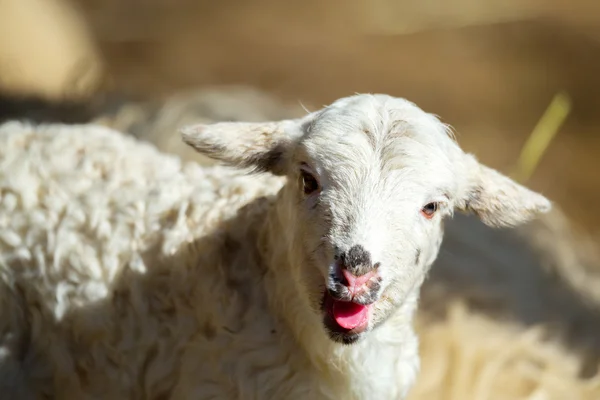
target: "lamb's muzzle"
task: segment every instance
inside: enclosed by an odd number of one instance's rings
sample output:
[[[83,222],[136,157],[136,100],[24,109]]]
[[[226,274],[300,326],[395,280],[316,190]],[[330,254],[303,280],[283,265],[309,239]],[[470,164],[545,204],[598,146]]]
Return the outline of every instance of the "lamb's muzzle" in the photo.
[[[331,268],[326,290],[323,295],[322,307],[324,314],[324,324],[334,340],[339,340],[347,344],[354,342],[359,338],[360,333],[366,331],[373,305],[377,301],[380,292],[382,279],[378,271],[380,263],[373,264],[369,253],[361,245],[355,245],[348,251],[337,256]]]

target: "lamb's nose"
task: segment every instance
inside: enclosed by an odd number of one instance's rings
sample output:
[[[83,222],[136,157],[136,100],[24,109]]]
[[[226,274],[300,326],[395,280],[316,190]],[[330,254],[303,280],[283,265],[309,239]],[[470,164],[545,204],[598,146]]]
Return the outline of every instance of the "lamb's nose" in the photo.
[[[377,277],[378,273],[377,269],[380,263],[373,264],[369,253],[360,245],[355,245],[348,251],[341,254],[339,260],[339,268],[346,282],[342,283],[347,286],[352,295],[358,295],[368,289],[368,284],[373,278]]]
[[[347,282],[347,286],[352,295],[358,295],[362,292],[368,289],[368,282],[373,278],[377,277],[377,270],[374,269],[361,276],[356,276],[354,275],[346,269],[342,269],[342,273]]]

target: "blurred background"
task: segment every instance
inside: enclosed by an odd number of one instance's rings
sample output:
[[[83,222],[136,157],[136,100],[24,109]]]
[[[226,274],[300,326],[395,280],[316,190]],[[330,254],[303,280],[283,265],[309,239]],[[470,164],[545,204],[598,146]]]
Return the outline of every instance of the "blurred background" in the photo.
[[[340,97],[359,92],[381,92],[406,98],[455,127],[460,145],[488,165],[513,176],[554,200],[557,210],[537,224],[510,233],[490,230],[472,220],[459,218],[450,227],[440,260],[424,289],[423,308],[431,316],[441,309],[450,316],[436,328],[420,320],[424,372],[414,399],[600,399],[600,215],[591,206],[600,203],[600,4],[597,0],[245,0],[0,0],[0,115],[39,115],[43,119],[49,116],[43,109],[49,104],[56,106],[54,119],[70,121],[95,120],[156,144],[160,149],[188,159],[203,160],[182,145],[175,129],[183,124],[203,120],[257,120],[285,118],[316,109]],[[502,313],[525,327],[542,323],[566,339],[567,347],[580,353],[575,376],[596,377],[595,384],[574,383],[560,382],[572,360],[539,349],[529,334],[506,333],[502,340],[497,324]],[[453,296],[465,300],[472,309],[495,311],[485,330],[467,314],[448,305]],[[495,385],[467,383],[467,376],[484,376],[485,364],[497,374],[502,361],[506,380],[496,379]],[[529,360],[523,371],[504,361],[512,357]],[[507,394],[518,379],[522,397]],[[519,344],[518,355],[507,356],[507,348]],[[529,163],[529,173],[523,170],[520,160]],[[483,396],[481,387],[497,395]],[[531,370],[539,371],[534,385]]]
[[[600,202],[600,112],[600,3],[593,0],[417,0],[314,0],[292,1],[268,0],[4,0],[0,2],[0,91],[32,94],[58,99],[69,99],[109,91],[141,99],[159,99],[184,89],[240,84],[264,91],[296,107],[302,104],[311,110],[354,92],[382,92],[408,98],[456,128],[461,145],[487,163],[507,173],[513,172],[524,144],[555,95],[562,91],[570,97],[571,110],[527,183],[559,203],[571,219],[600,242],[600,215],[589,207]]]

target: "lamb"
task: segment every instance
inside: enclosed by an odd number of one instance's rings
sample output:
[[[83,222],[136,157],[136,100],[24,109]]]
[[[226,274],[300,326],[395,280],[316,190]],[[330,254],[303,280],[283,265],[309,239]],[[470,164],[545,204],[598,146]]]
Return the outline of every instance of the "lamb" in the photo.
[[[419,371],[418,340],[411,326],[421,286],[438,252],[443,236],[443,220],[457,210],[475,214],[490,226],[515,226],[551,209],[549,200],[489,168],[462,151],[444,124],[409,101],[384,95],[354,95],[298,119],[258,123],[223,122],[182,128],[183,140],[199,152],[226,165],[202,168],[193,162],[182,167],[177,158],[163,155],[149,145],[99,126],[42,125],[10,122],[0,126],[0,277],[1,336],[0,387],[12,398],[54,397],[64,399],[110,398],[243,399],[404,399]]]

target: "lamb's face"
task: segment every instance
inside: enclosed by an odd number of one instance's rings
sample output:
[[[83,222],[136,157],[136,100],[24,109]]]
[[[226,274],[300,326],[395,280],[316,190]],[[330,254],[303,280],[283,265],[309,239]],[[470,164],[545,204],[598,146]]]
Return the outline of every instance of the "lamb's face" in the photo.
[[[429,267],[437,255],[442,239],[442,219],[452,211],[454,197],[460,184],[455,177],[463,166],[459,159],[460,151],[439,121],[406,101],[387,98],[360,97],[338,101],[303,126],[305,132],[290,161],[291,185],[286,190],[294,192],[293,211],[295,217],[296,241],[306,259],[297,266],[303,270],[296,271],[313,312],[318,312],[331,339],[345,343],[352,343],[385,321],[421,284]]]
[[[289,176],[289,180],[280,197],[280,218],[289,231],[281,232],[295,260],[288,266],[303,304],[322,321],[331,340],[352,344],[386,321],[421,284],[440,247],[442,236],[442,220],[456,208],[474,213],[491,226],[506,226],[521,223],[551,207],[546,199],[479,163],[471,156],[463,153],[440,122],[408,101],[383,95],[358,95],[343,99],[300,120],[265,123],[226,123],[188,128],[184,132],[184,140],[203,153],[232,164]]]

